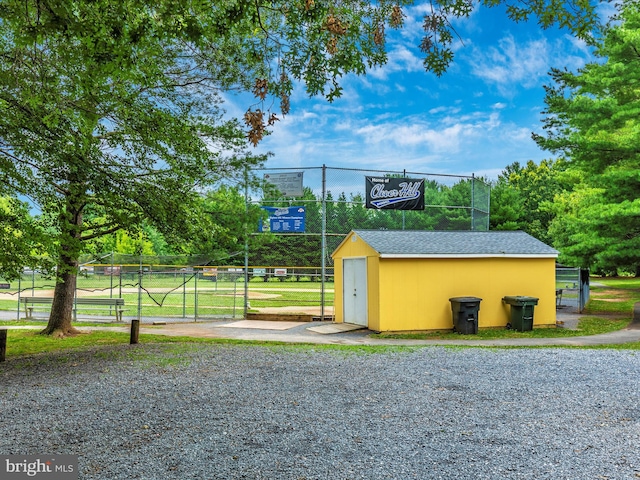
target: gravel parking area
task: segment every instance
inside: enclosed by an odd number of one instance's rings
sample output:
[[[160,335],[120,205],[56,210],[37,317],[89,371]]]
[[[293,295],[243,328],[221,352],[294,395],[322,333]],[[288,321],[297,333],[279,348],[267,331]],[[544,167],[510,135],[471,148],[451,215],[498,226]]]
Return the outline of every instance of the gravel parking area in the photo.
[[[79,454],[79,479],[624,479],[640,478],[640,354],[634,351],[610,350],[446,348],[442,347],[400,348],[374,353],[306,347],[199,344],[157,345],[144,344],[46,356],[45,362],[27,358],[0,363],[0,454]]]

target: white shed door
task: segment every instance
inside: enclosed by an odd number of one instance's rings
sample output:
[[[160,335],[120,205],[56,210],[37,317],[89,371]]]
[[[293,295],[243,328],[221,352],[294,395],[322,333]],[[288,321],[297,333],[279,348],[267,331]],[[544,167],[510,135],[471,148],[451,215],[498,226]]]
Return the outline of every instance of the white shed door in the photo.
[[[345,323],[355,324],[368,327],[367,310],[367,277],[366,258],[347,258],[343,260],[343,289],[344,309],[343,314]]]

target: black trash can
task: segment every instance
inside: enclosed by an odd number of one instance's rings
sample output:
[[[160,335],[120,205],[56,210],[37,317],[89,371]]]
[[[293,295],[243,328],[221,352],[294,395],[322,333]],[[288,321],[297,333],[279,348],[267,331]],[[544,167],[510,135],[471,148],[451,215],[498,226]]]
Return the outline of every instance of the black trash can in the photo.
[[[449,299],[451,306],[453,317],[453,321],[454,331],[460,334],[477,334],[478,330],[478,314],[480,306],[481,298],[473,297],[454,297]]]
[[[535,297],[521,296],[506,296],[501,300],[505,303],[510,305],[511,313],[511,319],[509,326],[513,329],[519,331],[530,331],[533,329],[534,313],[535,305],[537,305],[539,299]]]

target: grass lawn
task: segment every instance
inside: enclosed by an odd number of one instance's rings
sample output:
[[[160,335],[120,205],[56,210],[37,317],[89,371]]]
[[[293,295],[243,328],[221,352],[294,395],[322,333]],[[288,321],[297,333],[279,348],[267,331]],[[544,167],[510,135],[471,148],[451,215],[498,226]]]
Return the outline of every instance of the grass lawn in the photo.
[[[376,335],[381,338],[428,339],[476,339],[481,340],[511,338],[560,338],[607,333],[625,328],[630,322],[632,318],[634,304],[640,301],[640,279],[632,278],[591,278],[590,301],[576,330],[571,330],[559,328],[545,328],[524,332],[502,329],[494,329],[480,330],[476,335],[462,335],[450,332],[402,333],[383,333]],[[629,348],[640,348],[639,344]]]
[[[8,330],[6,359],[26,358],[47,361],[47,353],[72,353],[76,351],[95,351],[94,356],[110,356],[109,346],[120,346],[128,344],[130,338],[129,333],[108,331],[96,331],[62,339],[58,339],[38,334],[39,330]],[[304,343],[294,344],[288,342],[241,340],[232,339],[187,337],[146,334],[139,335],[139,345],[154,344],[172,344],[178,362],[180,352],[189,349],[189,345],[197,344],[259,346],[270,348],[290,350],[326,350],[360,354],[377,353],[412,350],[418,348],[411,346],[407,347],[382,345],[357,345],[353,346],[339,345],[308,344]],[[130,356],[133,360],[143,354],[138,352],[133,344]],[[57,360],[73,362],[73,355],[65,355]]]
[[[602,334],[622,329],[629,324],[629,319],[594,317],[588,316],[581,319],[577,329],[572,330],[561,328],[535,328],[531,331],[519,332],[519,331],[496,328],[497,329],[479,329],[478,334],[466,335],[448,331],[438,332],[402,333],[382,333],[372,335],[378,338],[423,339],[474,340],[487,340],[517,338],[565,338],[579,336]]]
[[[568,337],[599,334],[621,329],[628,325],[632,318],[633,307],[636,302],[640,302],[640,279],[630,278],[592,278],[591,299],[577,330],[541,328],[526,332],[501,329],[480,330],[477,335],[461,335],[450,332],[435,332],[411,334],[373,334],[374,338],[438,339],[474,340],[512,338],[529,338]],[[7,358],[25,357],[34,355],[39,356],[51,352],[98,349],[104,353],[109,345],[129,344],[129,332],[97,331],[63,339],[56,339],[40,335],[38,329],[32,330],[8,330]],[[393,351],[417,347],[314,345],[306,344],[294,345],[275,342],[262,342],[220,339],[211,339],[184,337],[173,337],[149,334],[140,334],[140,343],[152,343],[175,344],[177,349],[182,345],[198,343],[279,346],[279,348],[306,348],[361,352],[376,352]],[[44,322],[0,321],[0,328],[4,325],[38,326],[44,328]],[[596,348],[640,349],[640,342],[619,345],[604,345]],[[294,291],[298,287],[310,285],[286,282],[286,290]],[[268,285],[268,289],[281,287],[280,281],[273,285]],[[251,283],[252,287],[266,287],[261,283]],[[105,325],[82,322],[82,326]],[[577,348],[575,347],[554,347],[558,348]]]
[[[587,306],[586,313],[596,315],[618,315],[627,316],[631,319],[635,303],[640,302],[640,278],[591,278],[592,285],[590,289],[590,301]]]

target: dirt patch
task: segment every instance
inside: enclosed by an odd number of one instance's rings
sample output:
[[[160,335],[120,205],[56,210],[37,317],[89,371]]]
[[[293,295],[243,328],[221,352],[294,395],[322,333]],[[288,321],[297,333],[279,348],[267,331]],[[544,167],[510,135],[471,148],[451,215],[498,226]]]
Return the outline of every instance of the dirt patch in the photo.
[[[266,299],[264,300],[271,299],[282,297],[278,294],[265,294],[258,292],[253,292],[249,291],[248,294],[248,300],[254,299],[255,300]],[[223,297],[235,297],[240,298],[240,297],[244,298],[244,292],[230,292],[228,293],[217,293],[216,296]],[[200,296],[204,293],[199,293]],[[205,293],[211,293],[210,291]]]
[[[600,301],[617,301],[615,302],[623,301],[627,301],[632,298],[632,293],[638,293],[634,292],[617,289],[611,289],[607,290],[590,291],[590,298],[596,298]],[[614,298],[601,298],[603,297],[616,297]]]
[[[249,291],[248,294],[248,298],[251,299],[271,299],[281,297],[281,295],[279,294],[268,294],[266,293]]]
[[[597,289],[599,290],[591,290],[590,294],[598,296],[603,295],[618,295],[622,294],[625,290],[617,289],[605,289],[607,290],[601,289]]]

